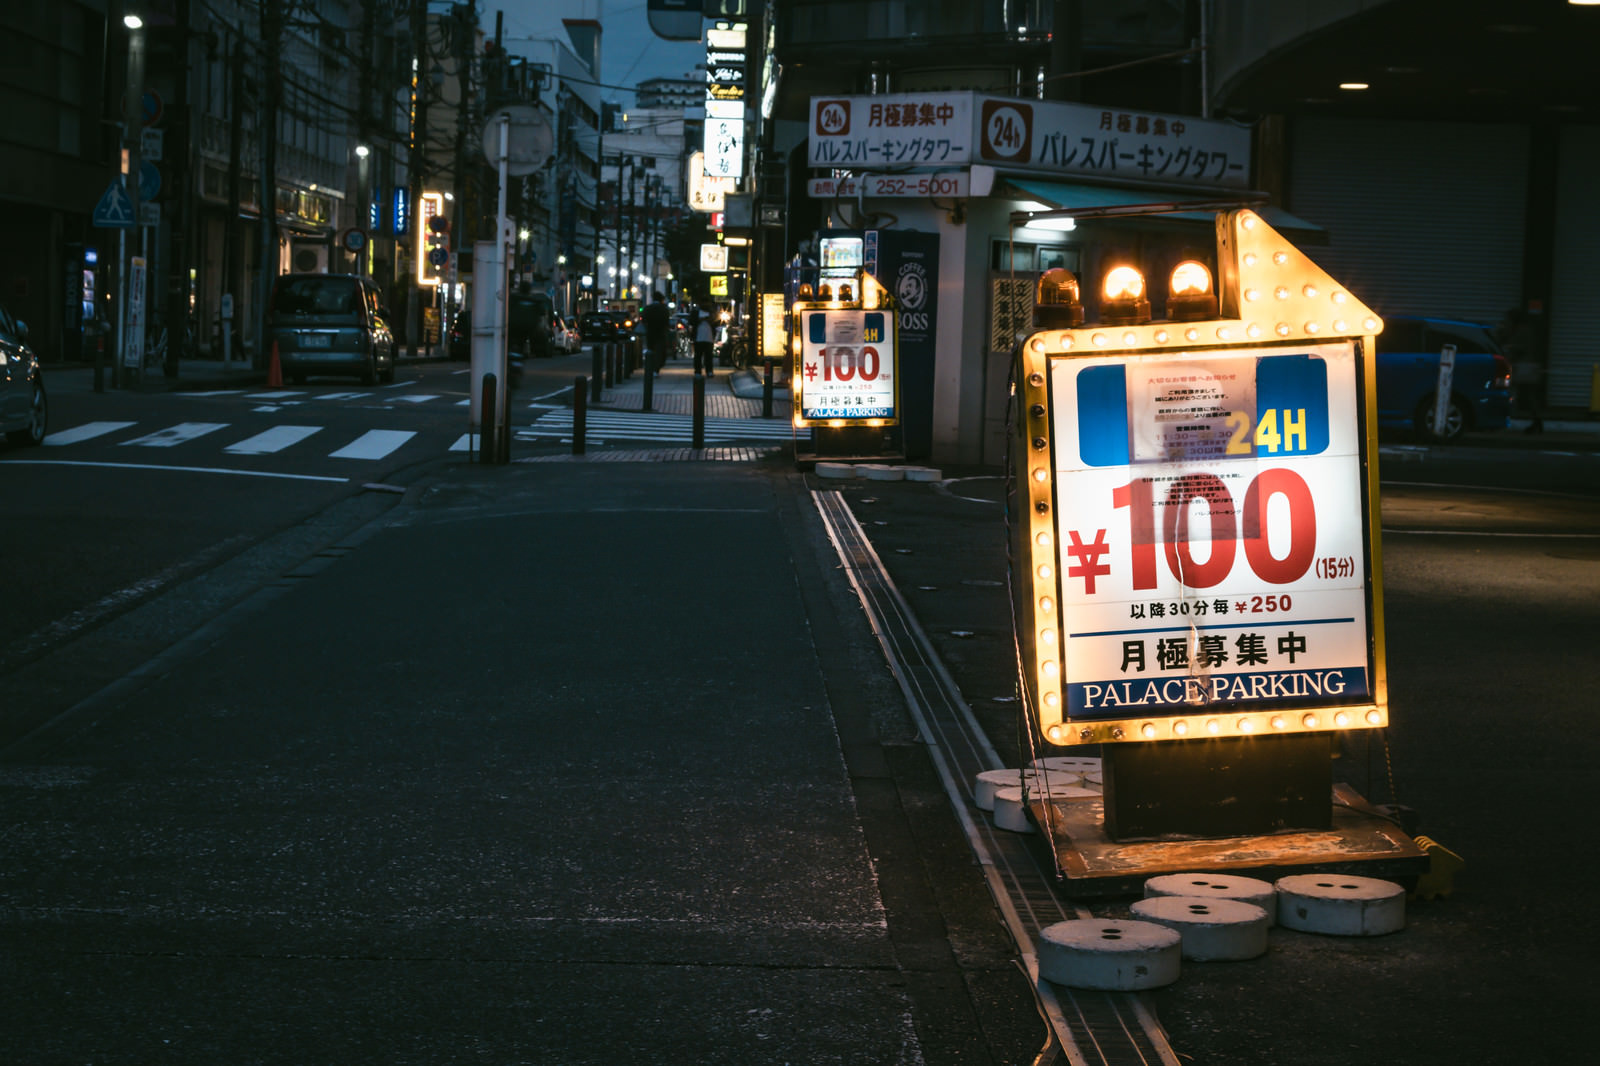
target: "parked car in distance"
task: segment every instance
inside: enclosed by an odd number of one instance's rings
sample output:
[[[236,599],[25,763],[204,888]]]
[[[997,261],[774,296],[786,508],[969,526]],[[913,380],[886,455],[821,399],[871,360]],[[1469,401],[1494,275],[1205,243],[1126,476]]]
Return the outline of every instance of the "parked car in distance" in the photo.
[[[1441,348],[1448,344],[1456,346],[1449,407],[1442,437],[1452,439],[1468,429],[1492,430],[1506,427],[1511,409],[1511,367],[1487,325],[1449,319],[1408,316],[1386,316],[1376,343],[1377,408],[1380,427],[1412,429],[1421,434],[1433,436]]]
[[[303,384],[310,374],[355,376],[368,385],[395,380],[395,346],[387,309],[376,285],[369,278],[339,274],[291,274],[280,276],[274,284],[267,325],[267,344],[276,345],[283,375],[296,384]]]
[[[552,317],[552,334],[554,346],[557,352],[571,354],[581,350],[582,340],[576,321],[568,317],[557,314]]]
[[[8,310],[0,305],[0,429],[13,444],[36,445],[43,441],[47,427],[48,404],[38,357],[27,342],[28,330],[26,324],[12,317]]]
[[[612,341],[625,339],[632,335],[636,316],[629,312],[619,310],[588,311],[580,318],[580,332],[584,340]]]

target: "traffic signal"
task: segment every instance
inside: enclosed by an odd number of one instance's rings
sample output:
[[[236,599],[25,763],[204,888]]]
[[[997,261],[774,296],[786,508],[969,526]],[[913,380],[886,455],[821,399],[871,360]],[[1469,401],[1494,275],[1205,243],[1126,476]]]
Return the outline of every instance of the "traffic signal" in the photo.
[[[415,260],[417,281],[422,285],[437,285],[442,280],[449,262],[451,223],[444,213],[445,200],[441,192],[424,192],[421,201],[422,224],[417,227]]]

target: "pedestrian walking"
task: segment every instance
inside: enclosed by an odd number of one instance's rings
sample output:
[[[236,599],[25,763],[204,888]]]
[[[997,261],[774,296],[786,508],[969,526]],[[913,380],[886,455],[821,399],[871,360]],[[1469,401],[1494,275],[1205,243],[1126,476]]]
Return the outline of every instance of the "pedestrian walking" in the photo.
[[[644,309],[643,315],[645,326],[647,357],[652,372],[659,373],[668,357],[670,341],[670,313],[663,293],[658,290],[653,293],[652,303]]]
[[[704,373],[708,379],[712,378],[714,350],[713,317],[711,307],[703,301],[696,309],[694,328],[694,369],[696,373]]]

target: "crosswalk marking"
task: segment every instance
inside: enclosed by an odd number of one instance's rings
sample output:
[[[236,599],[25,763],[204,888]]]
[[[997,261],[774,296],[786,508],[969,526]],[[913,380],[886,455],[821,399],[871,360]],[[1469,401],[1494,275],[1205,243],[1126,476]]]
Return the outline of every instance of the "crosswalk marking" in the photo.
[[[97,421],[47,435],[42,442],[48,446],[57,446],[74,444],[135,425],[133,421]]]
[[[371,430],[344,447],[329,454],[333,458],[346,458],[366,460],[374,460],[384,458],[417,434],[412,431],[382,430]]]
[[[356,398],[367,398],[371,394],[364,392],[335,392],[337,393],[318,394],[309,398],[318,401],[327,401],[342,400]]]
[[[268,454],[280,451],[320,431],[322,427],[314,426],[279,425],[224,448],[224,451],[235,454]]]
[[[177,424],[144,436],[121,442],[121,446],[171,447],[227,427],[228,423],[191,422]]]
[[[451,452],[460,452],[469,451],[473,448],[476,435],[469,432],[460,436],[448,449]]]
[[[244,398],[258,400],[279,400],[295,398],[305,394],[301,391],[275,391],[271,392],[251,393]],[[220,395],[220,393],[214,393],[210,395]]]
[[[394,402],[400,402],[418,404],[425,403],[439,398],[438,394],[407,394],[387,398]]]
[[[692,439],[692,416],[622,412],[589,411],[587,415],[586,434],[595,438],[670,441]],[[706,418],[704,422],[704,437],[707,442],[724,442],[744,440],[792,440],[794,431],[785,420]],[[538,418],[531,427],[519,428],[518,437],[541,436],[570,437],[573,431],[571,411],[567,409],[549,412]]]

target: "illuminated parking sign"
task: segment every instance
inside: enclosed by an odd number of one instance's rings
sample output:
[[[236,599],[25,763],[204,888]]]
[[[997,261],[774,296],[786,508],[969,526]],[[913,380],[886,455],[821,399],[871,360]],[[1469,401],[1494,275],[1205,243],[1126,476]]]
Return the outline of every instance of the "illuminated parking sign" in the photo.
[[[836,425],[857,424],[886,425],[897,421],[898,376],[896,358],[894,313],[884,309],[870,310],[796,305],[796,345],[798,356],[793,389],[796,426],[817,423]]]
[[[1387,724],[1374,474],[1373,339],[1382,322],[1252,213],[1241,210],[1219,220],[1220,317],[1210,321],[1100,325],[1034,334],[1022,347],[1020,477],[1026,479],[1028,507],[1018,546],[1032,573],[1015,592],[1030,689],[1045,736],[1056,744],[1155,741],[1377,727]]]

